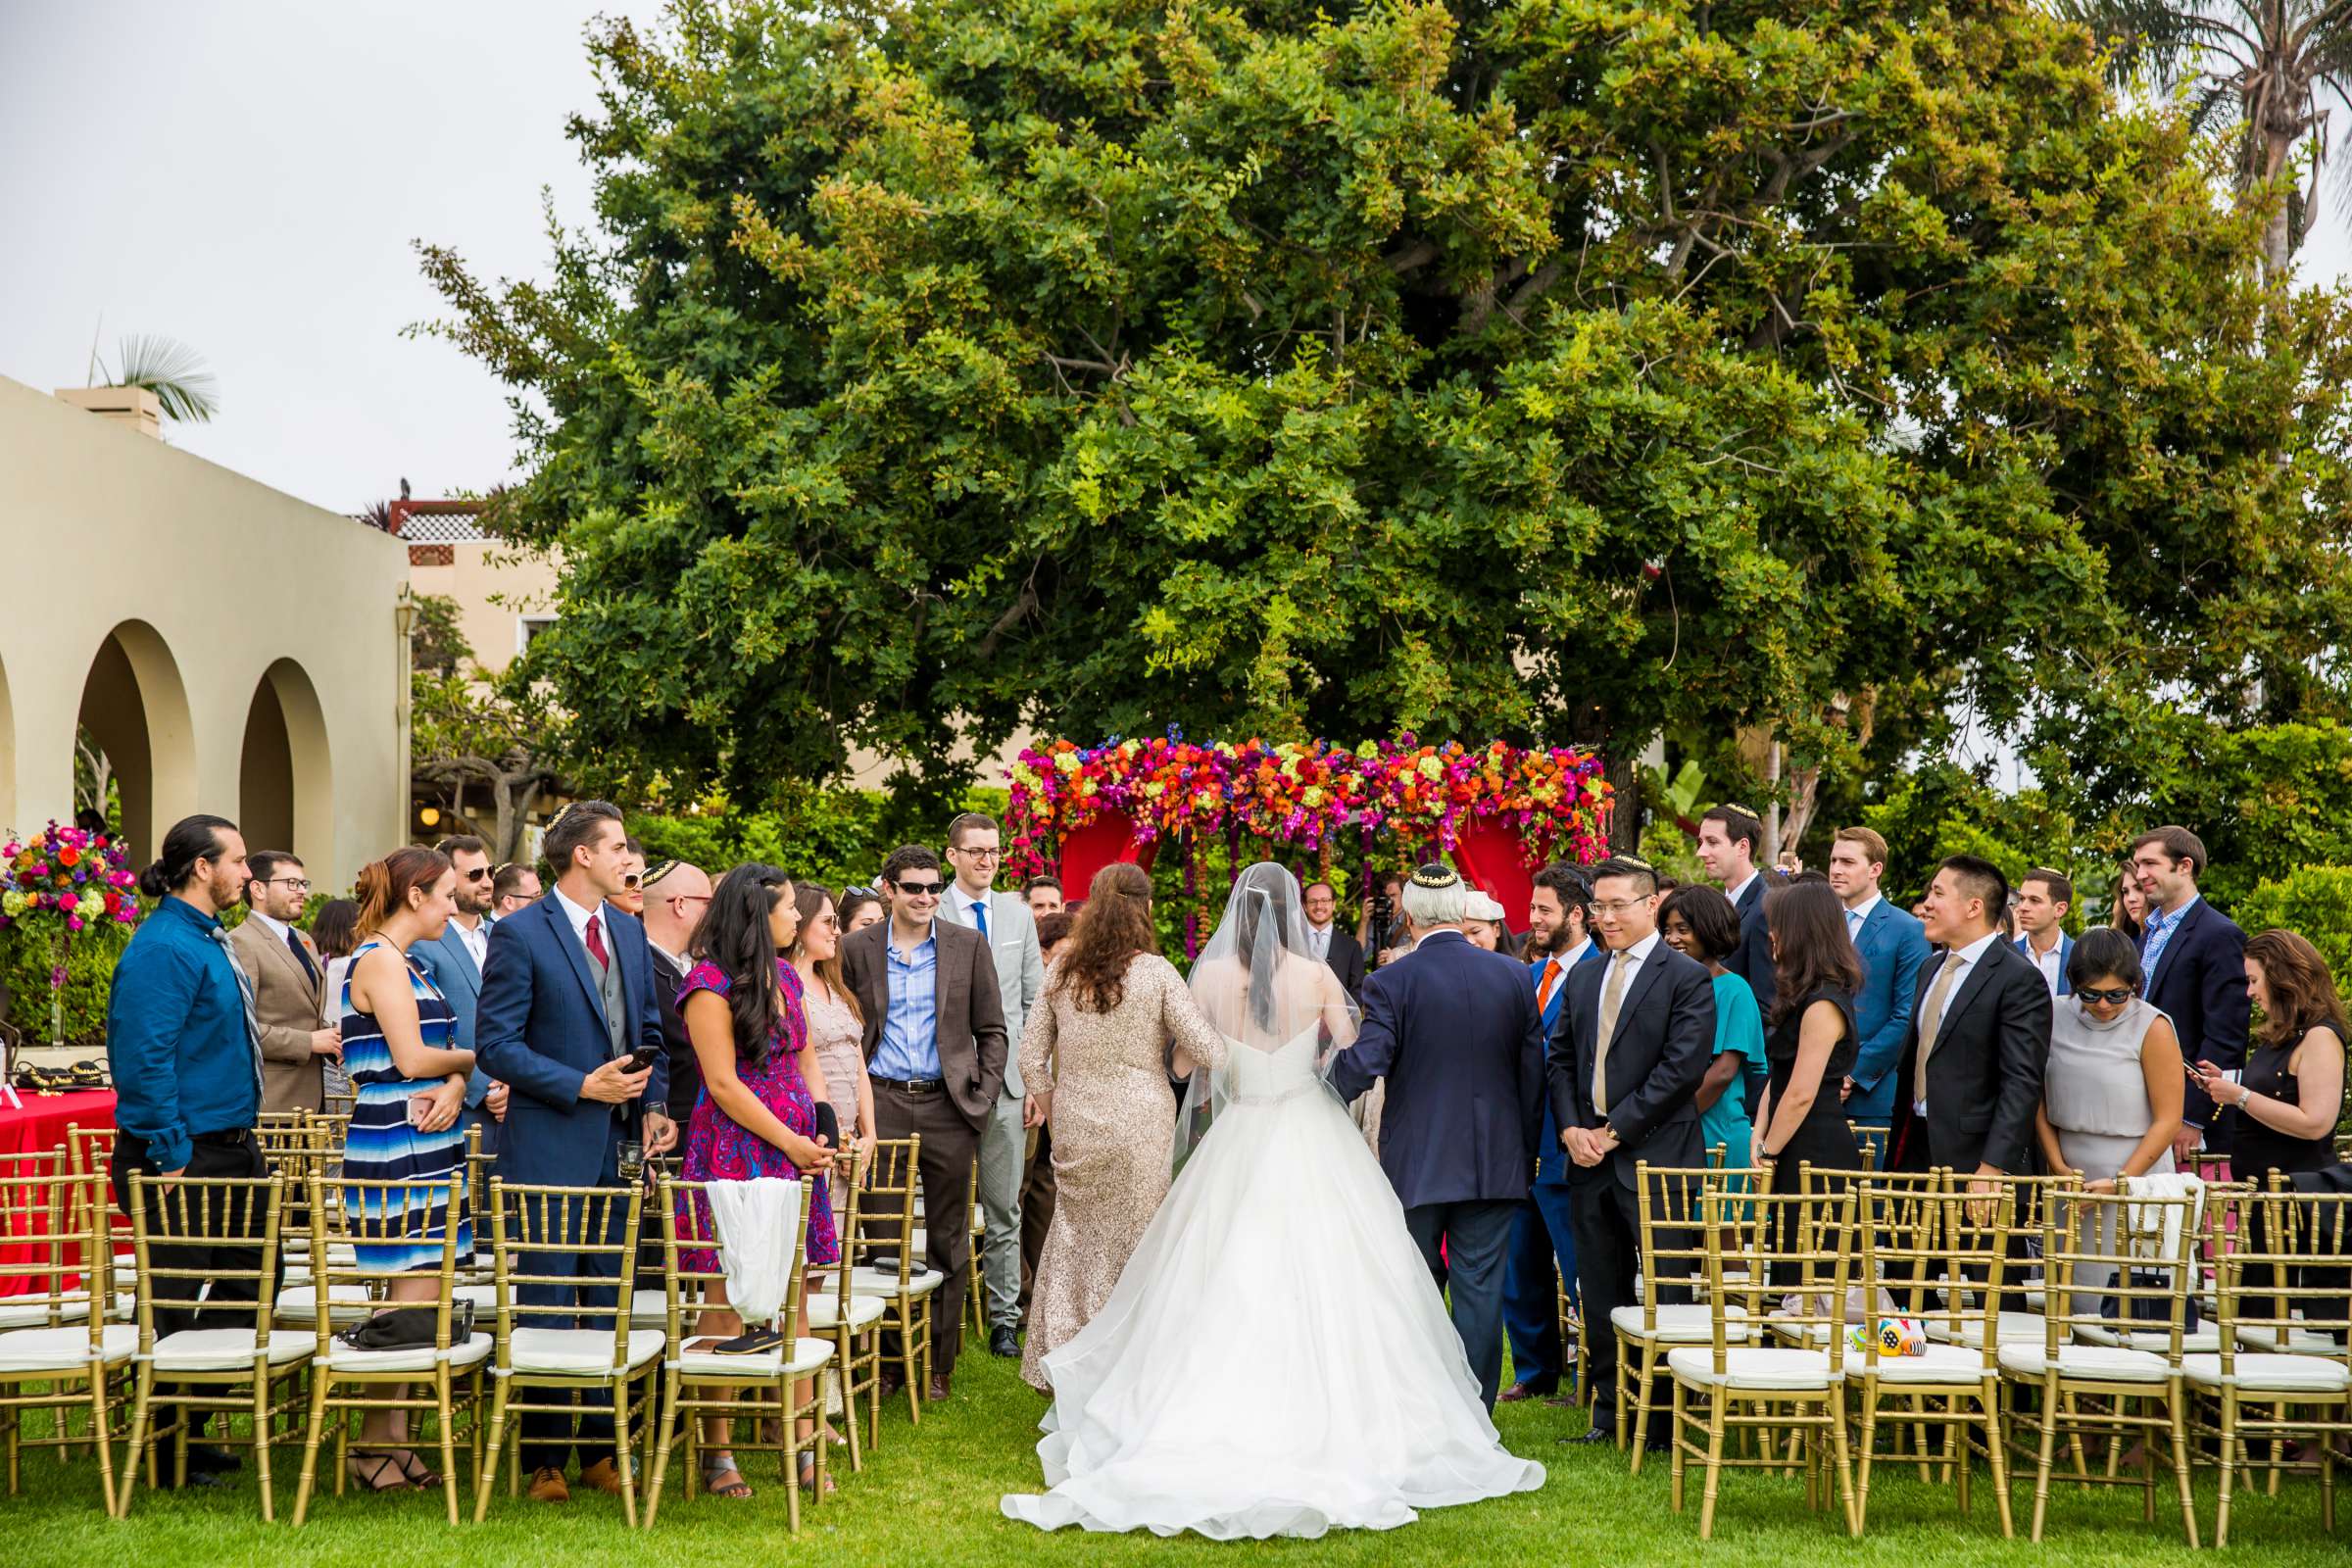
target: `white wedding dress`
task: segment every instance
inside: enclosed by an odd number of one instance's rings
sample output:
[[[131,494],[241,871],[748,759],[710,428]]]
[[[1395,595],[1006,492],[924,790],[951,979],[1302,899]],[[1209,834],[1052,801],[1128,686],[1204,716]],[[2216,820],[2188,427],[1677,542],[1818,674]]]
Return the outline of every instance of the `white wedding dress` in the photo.
[[[1315,1073],[1316,1030],[1309,1028],[1273,1051],[1229,1039],[1231,1093],[1132,1255],[1105,1306],[1080,1334],[1045,1360],[1055,1396],[1038,1448],[1050,1492],[1002,1498],[1004,1514],[1050,1530],[1072,1524],[1099,1531],[1193,1532],[1214,1539],[1319,1536],[1331,1528],[1388,1529],[1413,1522],[1417,1509],[1464,1503],[1541,1488],[1544,1469],[1502,1448],[1435,1284],[1405,1227],[1401,1205],[1359,1132]]]

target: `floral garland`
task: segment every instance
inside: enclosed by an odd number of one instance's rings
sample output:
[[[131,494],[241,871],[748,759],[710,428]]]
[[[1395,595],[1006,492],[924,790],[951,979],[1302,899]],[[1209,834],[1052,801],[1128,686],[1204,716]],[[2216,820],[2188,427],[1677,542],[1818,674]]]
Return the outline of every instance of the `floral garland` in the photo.
[[[55,957],[51,973],[53,1036],[57,1031],[60,999],[68,977],[66,954],[73,937],[100,921],[135,926],[142,916],[126,848],[118,840],[51,820],[40,835],[0,845],[0,930],[22,925],[29,935],[51,927]]]
[[[1106,809],[1127,815],[1136,845],[1165,838],[1198,843],[1219,834],[1244,834],[1296,851],[1320,852],[1350,833],[1363,845],[1384,834],[1450,850],[1473,818],[1497,817],[1537,858],[1595,859],[1604,855],[1612,793],[1594,754],[1564,747],[1518,748],[1498,739],[1481,747],[1421,744],[1413,734],[1345,749],[1327,742],[1191,743],[1173,726],[1164,738],[1112,740],[1087,749],[1065,739],[1022,751],[1009,769],[1007,868],[1020,876],[1041,872],[1056,858],[1062,836],[1096,821]]]

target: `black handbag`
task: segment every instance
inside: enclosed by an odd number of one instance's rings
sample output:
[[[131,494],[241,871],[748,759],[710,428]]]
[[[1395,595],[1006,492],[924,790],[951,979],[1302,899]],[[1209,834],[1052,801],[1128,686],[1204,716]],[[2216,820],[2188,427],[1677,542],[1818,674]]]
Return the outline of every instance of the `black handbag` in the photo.
[[[837,1110],[830,1102],[819,1102],[814,1104],[814,1115],[815,1137],[837,1152],[841,1147],[841,1141]]]
[[[2128,1298],[2111,1295],[2101,1298],[2100,1316],[2108,1320],[2127,1319],[2132,1322],[2167,1323],[2170,1317],[2169,1304],[2161,1296],[2134,1296]],[[2168,1270],[2129,1270],[2129,1288],[2135,1290],[2170,1291]],[[2198,1298],[2192,1292],[2184,1302],[2183,1333],[2192,1333],[2199,1327],[2201,1313]]]
[[[416,1305],[394,1308],[377,1313],[334,1336],[338,1342],[361,1351],[428,1348],[434,1347],[438,1312],[436,1305]],[[461,1345],[471,1335],[476,1304],[468,1298],[454,1302],[451,1311],[451,1345]]]

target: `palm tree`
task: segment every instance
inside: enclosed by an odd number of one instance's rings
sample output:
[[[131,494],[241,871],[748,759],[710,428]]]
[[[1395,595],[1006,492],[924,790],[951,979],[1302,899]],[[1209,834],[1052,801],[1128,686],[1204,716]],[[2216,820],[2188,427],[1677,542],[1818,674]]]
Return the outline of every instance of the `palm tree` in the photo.
[[[2239,146],[2233,182],[2243,195],[2286,176],[2297,146],[2309,139],[2309,178],[2290,184],[2266,232],[2265,269],[2271,278],[2283,278],[2306,232],[2328,149],[2327,135],[2331,106],[2352,100],[2352,0],[2056,0],[2059,13],[2085,25],[2111,49],[2110,74],[2118,81],[2135,77],[2143,67],[2160,90],[2196,82],[2198,119],[2232,116]]]
[[[117,368],[110,371],[93,348],[90,384],[94,386],[137,387],[156,395],[164,416],[180,423],[208,422],[220,408],[217,379],[196,351],[172,338],[148,334],[126,334],[119,343]]]

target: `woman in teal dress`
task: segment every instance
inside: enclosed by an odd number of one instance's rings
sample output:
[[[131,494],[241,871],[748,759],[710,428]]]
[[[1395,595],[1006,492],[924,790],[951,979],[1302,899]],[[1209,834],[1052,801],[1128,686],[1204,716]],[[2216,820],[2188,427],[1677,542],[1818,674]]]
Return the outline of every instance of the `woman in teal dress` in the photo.
[[[1750,1157],[1752,1125],[1747,1101],[1750,1072],[1760,1076],[1768,1069],[1760,1007],[1746,980],[1727,969],[1722,959],[1738,947],[1740,920],[1727,899],[1713,888],[1694,885],[1677,889],[1662,902],[1659,929],[1667,945],[1707,967],[1712,978],[1717,1023],[1712,1060],[1693,1098],[1701,1113],[1701,1135],[1713,1162],[1715,1150],[1722,1149],[1724,1165],[1745,1167]]]
[[[410,845],[364,868],[359,878],[361,946],[356,949],[338,1003],[346,1067],[357,1091],[342,1167],[348,1183],[456,1180],[451,1201],[409,1193],[394,1240],[383,1223],[394,1189],[346,1187],[355,1235],[364,1221],[374,1240],[353,1246],[361,1268],[387,1275],[388,1304],[436,1300],[448,1228],[456,1226],[458,1256],[471,1254],[470,1226],[462,1202],[466,1151],[459,1120],[474,1054],[453,1048],[454,1016],[450,1005],[409,954],[412,944],[439,937],[454,908],[455,874],[446,855]],[[442,1481],[407,1446],[405,1410],[370,1410],[348,1460],[355,1480],[374,1490],[440,1488]]]

